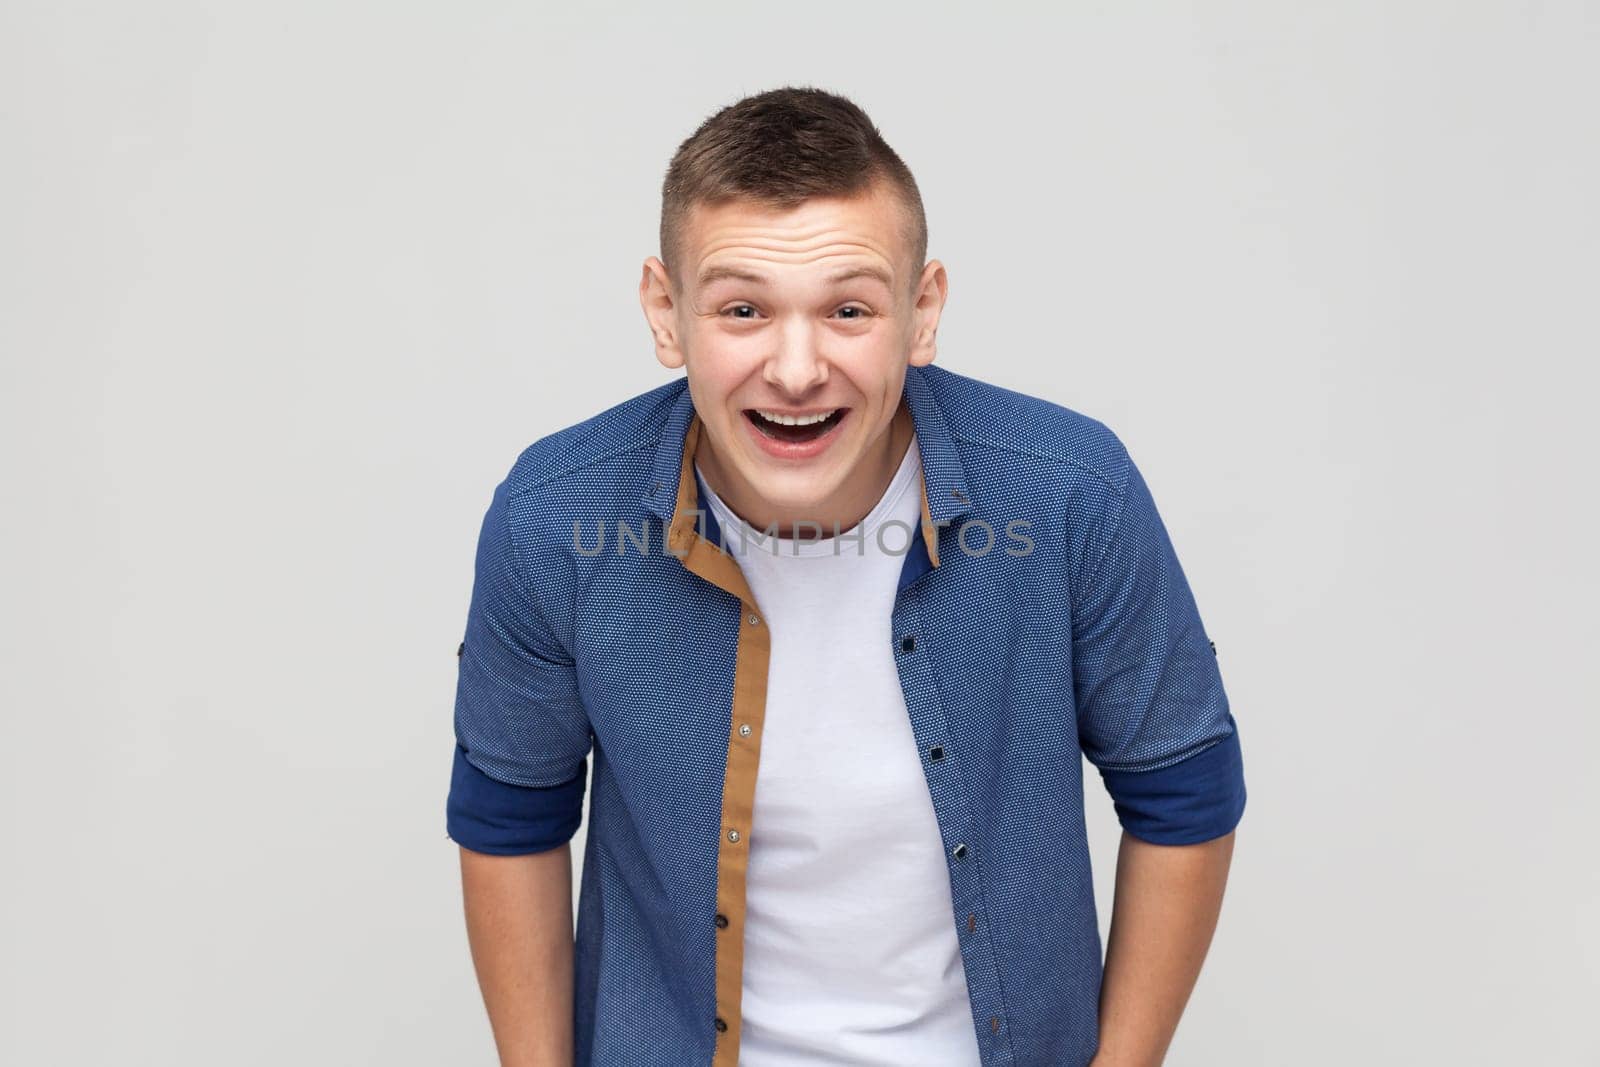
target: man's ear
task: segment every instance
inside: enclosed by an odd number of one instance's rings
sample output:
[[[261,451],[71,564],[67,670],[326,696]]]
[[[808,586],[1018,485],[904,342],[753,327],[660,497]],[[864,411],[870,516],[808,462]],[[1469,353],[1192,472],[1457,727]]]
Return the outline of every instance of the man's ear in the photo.
[[[644,262],[639,291],[641,305],[653,337],[657,360],[668,369],[682,368],[685,359],[676,334],[676,311],[671,282],[665,266],[658,257],[650,256]]]
[[[924,267],[913,296],[913,330],[909,364],[923,366],[933,362],[936,352],[936,331],[946,299],[948,282],[945,268],[939,260],[932,260]]]

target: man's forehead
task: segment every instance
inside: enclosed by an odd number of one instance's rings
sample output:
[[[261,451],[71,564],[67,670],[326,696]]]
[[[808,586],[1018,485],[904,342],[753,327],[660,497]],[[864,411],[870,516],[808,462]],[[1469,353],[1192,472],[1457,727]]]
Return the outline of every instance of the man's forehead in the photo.
[[[782,207],[744,198],[692,205],[684,226],[685,278],[697,290],[731,278],[759,285],[773,281],[776,270],[788,265],[806,266],[829,260],[826,282],[833,283],[867,277],[894,289],[909,252],[903,209],[895,196],[876,189],[853,197],[819,197]]]

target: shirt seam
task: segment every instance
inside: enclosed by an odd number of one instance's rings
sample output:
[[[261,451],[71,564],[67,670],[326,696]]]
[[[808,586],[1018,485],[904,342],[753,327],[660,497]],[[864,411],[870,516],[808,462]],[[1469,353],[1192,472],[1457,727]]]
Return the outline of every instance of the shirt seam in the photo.
[[[1075,583],[1078,588],[1077,599],[1080,603],[1087,600],[1091,591],[1098,586],[1102,575],[1101,569],[1110,553],[1111,548],[1123,533],[1123,525],[1127,510],[1126,491],[1119,491],[1115,502],[1116,514],[1110,525],[1103,544],[1099,549],[1095,560],[1085,568]]]
[[[549,634],[565,658],[564,665],[575,665],[575,660],[568,642],[562,639],[561,631],[554,625],[542,601],[540,593],[525,562],[525,556],[510,521],[510,509],[513,501],[521,498],[523,494],[519,493],[506,498],[504,505],[506,513],[502,518],[504,533],[511,555],[512,569],[519,589],[545,631]]]
[[[578,464],[519,487],[508,494],[507,505],[508,511],[513,501],[522,501],[541,491],[549,489],[558,482],[605,462],[632,454],[650,451],[656,446],[653,442],[642,442],[601,453]],[[507,522],[507,529],[518,579],[528,592],[529,598],[550,632],[557,635],[557,642],[571,661],[574,654],[569,641],[563,639],[559,630],[551,624],[549,613],[540,601],[531,578],[531,572],[525,564],[525,554]],[[569,618],[575,614],[579,589],[576,582],[572,583],[572,601],[569,605]]]
[[[1121,491],[1115,479],[1106,473],[1080,460],[1068,456],[1052,454],[1011,444],[972,436],[964,431],[948,430],[949,436],[955,441],[996,451],[1030,458],[1053,464],[1075,468],[1095,477],[1117,493]]]
[[[601,463],[626,455],[654,450],[656,442],[638,442],[590,457],[573,466],[562,469],[552,474],[545,475],[537,480],[518,487],[512,495],[517,498],[547,487],[556,482],[587,470]]]
[[[1127,485],[1133,462],[1122,442],[1107,428],[1117,446],[1117,451],[1121,457],[1121,481],[1079,460],[976,437],[961,431],[949,430],[950,438],[961,443],[1003,453],[1030,458],[1054,465],[1082,471],[1104,484],[1116,497],[1113,507],[1117,510],[1110,524],[1108,533],[1094,560],[1073,577],[1073,585],[1076,591],[1074,599],[1081,601],[1091,586],[1099,577],[1098,571],[1120,533],[1126,510]]]

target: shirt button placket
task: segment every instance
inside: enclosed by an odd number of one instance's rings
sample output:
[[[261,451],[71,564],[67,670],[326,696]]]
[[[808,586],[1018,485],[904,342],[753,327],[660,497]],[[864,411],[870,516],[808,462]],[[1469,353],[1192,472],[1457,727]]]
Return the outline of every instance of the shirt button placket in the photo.
[[[746,610],[744,614],[744,622],[752,628],[761,624],[761,616],[754,611]],[[714,925],[719,930],[727,930],[730,925],[730,919],[724,914],[719,912],[714,915]],[[741,723],[734,729],[740,738],[750,738],[753,733],[753,727],[748,723]],[[730,1026],[722,1016],[715,1016],[713,1022],[715,1030],[720,1033],[726,1032]],[[727,841],[736,844],[742,840],[741,830],[730,828],[726,832]]]
[[[947,765],[951,752],[948,740],[948,723],[936,716],[928,720],[913,719],[913,730],[923,736],[935,730],[947,740],[925,746],[930,788],[942,830],[955,829],[947,820],[951,817],[964,826],[956,781],[936,772]],[[921,662],[925,654],[918,641],[919,622],[914,609],[895,612],[895,642],[903,683],[907,686],[908,708],[915,715],[924,705],[912,699],[923,686],[931,665]],[[961,941],[970,975],[987,975],[979,981],[993,981],[993,960],[987,938],[978,934],[978,913],[970,910],[965,924],[968,937]],[[953,866],[952,879],[958,904],[977,903],[978,890],[971,865],[972,851],[967,842],[959,841],[949,848],[948,857]],[[999,1039],[1002,1015],[994,1014],[989,1017],[990,1032],[999,1040],[1003,1055],[1004,1039]]]

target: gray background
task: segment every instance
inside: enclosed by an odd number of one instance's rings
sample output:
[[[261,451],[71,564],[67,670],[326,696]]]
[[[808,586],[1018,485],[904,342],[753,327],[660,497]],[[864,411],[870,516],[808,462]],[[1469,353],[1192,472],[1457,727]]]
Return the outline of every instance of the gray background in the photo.
[[[1597,956],[1594,433],[1600,12],[1576,4],[1080,5],[1044,11],[843,4],[543,10],[540,4],[4,4],[0,11],[0,450],[7,504],[0,534],[0,780],[5,785],[0,967],[0,1060],[17,1064],[490,1064],[493,1048],[466,950],[455,845],[443,835],[454,685],[477,530],[493,487],[531,440],[663,381],[635,297],[640,262],[655,249],[660,174],[699,120],[746,92],[805,82],[853,95],[917,173],[950,289],[939,363],[1091,413],[1121,433],[1151,483],[1218,648],[1240,730],[1250,795],[1218,935],[1167,1062],[1186,1065],[1599,1064]],[[1093,776],[1092,831],[1103,924],[1109,919],[1117,824]]]

